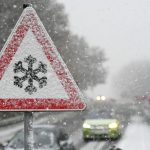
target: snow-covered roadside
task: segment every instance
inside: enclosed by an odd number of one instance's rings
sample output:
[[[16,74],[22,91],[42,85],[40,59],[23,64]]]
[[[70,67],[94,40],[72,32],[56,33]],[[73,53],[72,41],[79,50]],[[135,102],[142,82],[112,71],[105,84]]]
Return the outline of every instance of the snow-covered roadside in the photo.
[[[77,114],[73,112],[68,112],[66,113],[62,113],[51,116],[47,116],[34,120],[34,124],[49,123],[56,123],[58,121],[63,119],[64,118],[68,118],[66,119],[72,118]],[[0,128],[0,143],[3,143],[8,140],[18,131],[24,127],[23,121],[22,123],[12,125],[12,126]]]
[[[131,122],[130,126],[129,124],[124,135],[122,139],[117,145],[117,147],[118,147],[124,150],[150,150],[150,146],[149,142],[150,136],[150,126],[145,122],[144,121],[141,117],[133,117],[131,121]]]

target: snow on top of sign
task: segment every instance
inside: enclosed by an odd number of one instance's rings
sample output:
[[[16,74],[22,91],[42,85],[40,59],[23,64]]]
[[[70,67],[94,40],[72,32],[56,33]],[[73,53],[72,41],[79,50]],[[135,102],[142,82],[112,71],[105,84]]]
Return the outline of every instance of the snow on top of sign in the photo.
[[[13,104],[14,110],[19,108],[24,109],[59,109],[85,109],[85,104],[80,100],[84,100],[84,98],[73,79],[70,73],[57,50],[39,18],[35,11],[32,7],[27,7],[23,12],[7,41],[1,52],[0,59],[0,87],[1,85],[0,94],[0,110],[4,104],[11,110]],[[30,87],[25,93],[24,88],[19,91],[17,88],[21,87],[24,82],[26,88],[29,82],[24,81],[18,82],[18,77],[20,78],[21,75],[24,75],[22,73],[26,74],[24,78],[26,80],[34,76],[34,80],[39,81],[37,75],[44,78],[43,79],[42,83],[36,85],[42,88],[36,90],[36,94],[34,90],[29,92]],[[38,74],[32,73],[30,72],[37,68],[31,65],[27,66],[25,60],[30,58],[35,59],[47,68],[46,72],[40,70]],[[28,72],[24,71],[23,67],[26,68],[30,68]],[[20,102],[15,102],[16,105],[14,106],[14,99],[16,99]],[[41,102],[41,98],[44,99],[45,104]],[[31,106],[36,102],[36,108]],[[33,87],[33,81],[30,80],[30,83]],[[22,64],[22,69],[18,68]],[[14,81],[13,76],[16,81],[13,86]],[[31,66],[36,68],[32,69],[31,70]],[[37,65],[34,61],[33,65]],[[24,101],[24,104],[21,102]],[[30,103],[30,106],[27,104]]]

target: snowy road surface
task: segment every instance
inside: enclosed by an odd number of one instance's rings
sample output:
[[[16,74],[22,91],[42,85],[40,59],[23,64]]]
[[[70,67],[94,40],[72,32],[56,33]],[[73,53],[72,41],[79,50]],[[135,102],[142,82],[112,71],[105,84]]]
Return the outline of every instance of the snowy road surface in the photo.
[[[91,109],[90,111],[86,112],[80,112],[76,113],[72,112],[69,112],[69,114],[65,112],[66,113],[57,113],[56,115],[52,115],[52,113],[50,116],[44,117],[38,120],[38,122],[36,119],[36,123],[49,124],[56,122],[56,125],[60,125],[65,127],[70,135],[70,137],[76,147],[77,150],[107,150],[107,149],[103,147],[109,147],[105,145],[112,145],[109,142],[104,140],[84,142],[82,136],[82,127],[83,119],[92,114],[95,114],[95,109]],[[6,141],[7,140],[11,137],[21,128],[23,128],[23,123],[21,123],[16,125],[14,124],[13,126],[3,129],[5,128],[0,128],[0,142]],[[34,122],[35,124],[35,121]]]
[[[122,150],[150,150],[150,127],[143,119],[139,117],[134,117],[132,121],[133,121],[128,127],[126,130],[126,131],[122,139],[117,145],[117,147],[122,148]]]
[[[95,142],[97,141],[88,143],[84,146],[79,149],[81,150],[101,150],[101,149],[105,144],[107,142]]]
[[[63,114],[62,114],[55,116],[55,120],[57,117],[57,121],[58,120],[62,118],[67,117],[67,119],[69,123],[69,124],[67,123],[69,127],[71,130],[70,126],[73,124],[75,125],[72,128],[72,131],[70,131],[70,137],[73,142],[77,148],[79,150],[88,150],[86,149],[95,150],[101,150],[101,149],[105,144],[107,142],[103,141],[91,141],[87,143],[84,142],[82,138],[82,134],[81,125],[82,119],[79,120],[78,116],[77,115],[78,121],[75,117],[74,115],[74,118],[71,112],[70,111],[70,115],[68,116],[64,115],[67,113]],[[0,131],[0,138],[1,138],[0,142],[2,142],[2,144],[5,140],[6,141],[12,137],[16,132],[22,128],[23,128],[23,124],[21,123],[17,125],[13,125],[12,127],[4,128],[6,129],[1,128]],[[37,121],[36,123],[45,123],[43,122],[47,123],[52,122],[52,117],[45,117],[47,118],[43,118]],[[69,119],[69,116],[72,116],[74,119],[70,122],[68,119]]]

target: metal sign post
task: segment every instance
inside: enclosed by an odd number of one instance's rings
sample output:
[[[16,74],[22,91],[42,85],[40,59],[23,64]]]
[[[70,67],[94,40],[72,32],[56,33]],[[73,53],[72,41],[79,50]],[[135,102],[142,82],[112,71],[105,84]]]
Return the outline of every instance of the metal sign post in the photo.
[[[31,111],[28,112],[24,112],[24,149],[27,150],[33,150],[33,140],[34,142],[33,135],[33,112],[29,112]],[[31,4],[24,4],[23,7],[24,10],[26,7],[30,7],[33,5]]]
[[[33,112],[24,112],[24,146],[25,150],[33,150],[33,139],[34,141],[33,136]]]

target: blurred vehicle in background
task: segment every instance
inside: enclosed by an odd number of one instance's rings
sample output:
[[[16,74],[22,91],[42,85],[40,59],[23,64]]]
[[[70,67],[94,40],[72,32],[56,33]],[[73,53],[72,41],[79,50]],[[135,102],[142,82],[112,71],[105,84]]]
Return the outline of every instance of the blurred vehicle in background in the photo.
[[[37,150],[75,150],[75,148],[73,144],[69,138],[69,135],[65,132],[63,128],[55,127],[57,126],[42,125],[38,125],[33,127],[34,145],[34,149]],[[24,148],[24,133],[22,129],[21,131],[17,132],[17,133],[8,143],[4,149],[5,150],[23,150]]]
[[[106,97],[104,96],[99,96],[99,94],[96,98],[97,101],[105,101],[106,99]]]
[[[138,96],[134,97],[137,99],[135,100],[141,100],[142,101],[147,99],[147,96],[145,95],[141,95],[143,96]]]
[[[105,111],[99,111],[99,112],[93,115],[92,115],[88,118],[84,120],[82,129],[83,135],[84,142],[85,141],[87,141],[91,139],[110,139],[114,140],[119,138],[121,134],[121,125],[120,121],[112,116],[112,114]]]

